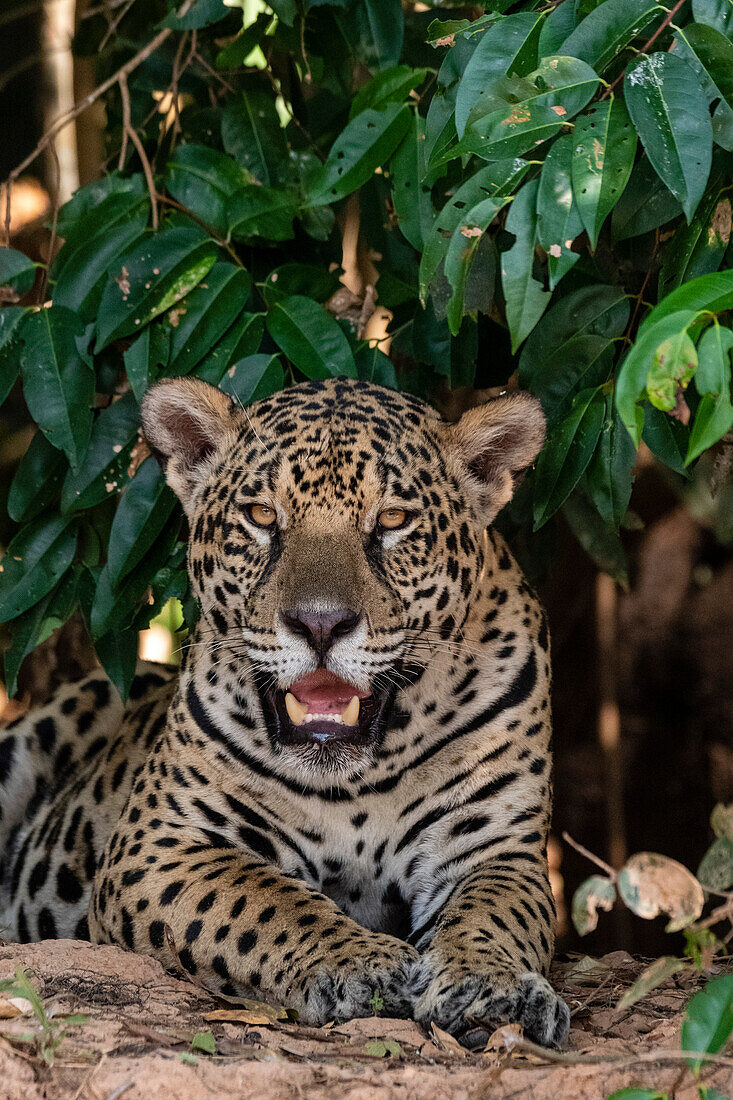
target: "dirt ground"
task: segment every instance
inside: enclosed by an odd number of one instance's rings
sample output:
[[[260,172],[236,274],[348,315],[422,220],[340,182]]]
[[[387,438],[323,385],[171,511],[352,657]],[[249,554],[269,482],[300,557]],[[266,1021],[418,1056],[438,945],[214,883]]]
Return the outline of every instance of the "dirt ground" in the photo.
[[[0,1100],[150,1100],[161,1097],[177,1100],[225,1100],[230,1097],[264,1100],[379,1100],[392,1096],[405,1100],[521,1100],[605,1099],[612,1091],[631,1084],[655,1087],[681,1100],[697,1098],[697,1085],[679,1057],[679,1033],[685,1003],[703,981],[694,974],[678,974],[631,1009],[620,1011],[614,1007],[621,993],[637,978],[645,963],[619,951],[594,961],[579,957],[557,964],[553,977],[569,1003],[574,1020],[569,1045],[564,1053],[541,1057],[520,1048],[507,1051],[506,1032],[496,1032],[482,1050],[467,1051],[442,1032],[427,1033],[411,1021],[371,1018],[313,1030],[280,1018],[279,1011],[251,1002],[242,1010],[218,1001],[197,987],[167,975],[156,961],[114,948],[73,941],[49,941],[33,944],[0,946],[0,978],[12,977],[19,966],[29,973],[55,1025],[63,1028],[65,1013],[83,1013],[88,1021],[68,1028],[50,1068],[40,1056],[38,1044],[17,1038],[40,1033],[32,1015],[8,1016],[14,1009],[0,998]],[[721,1059],[705,1071],[705,1083],[728,1093],[733,1087],[733,1057]],[[212,1032],[217,1053],[191,1053],[191,1039],[199,1032]]]

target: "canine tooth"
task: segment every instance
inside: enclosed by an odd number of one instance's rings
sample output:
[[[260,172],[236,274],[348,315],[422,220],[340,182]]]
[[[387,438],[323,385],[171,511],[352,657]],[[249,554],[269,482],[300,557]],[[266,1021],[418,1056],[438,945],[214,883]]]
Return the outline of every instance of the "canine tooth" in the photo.
[[[297,727],[303,723],[308,712],[308,706],[303,704],[289,691],[285,697],[285,704],[286,710],[290,719]]]
[[[356,725],[358,720],[360,708],[360,698],[355,694],[341,714],[341,718],[344,724],[350,726]]]

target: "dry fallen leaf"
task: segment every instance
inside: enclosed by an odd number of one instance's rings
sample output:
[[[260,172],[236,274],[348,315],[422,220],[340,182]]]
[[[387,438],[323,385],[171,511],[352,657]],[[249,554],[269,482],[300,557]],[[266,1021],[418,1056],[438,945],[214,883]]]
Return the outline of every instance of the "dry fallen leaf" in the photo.
[[[467,1051],[452,1035],[440,1028],[434,1023],[430,1023],[431,1032],[438,1046],[448,1053],[464,1058],[467,1056]]]
[[[33,1015],[33,1007],[29,1001],[21,997],[14,997],[8,998],[0,997],[0,1019],[11,1019],[20,1016],[26,1016]]]
[[[254,1026],[264,1026],[279,1022],[290,1022],[293,1018],[292,1012],[281,1006],[276,1006],[254,1000],[244,1000],[240,1006],[229,1009],[224,1008],[213,1010],[204,1016],[206,1022],[242,1023]]]
[[[505,1053],[509,1053],[524,1039],[523,1028],[518,1024],[507,1024],[496,1029],[489,1038],[483,1051],[484,1054],[496,1055]]]

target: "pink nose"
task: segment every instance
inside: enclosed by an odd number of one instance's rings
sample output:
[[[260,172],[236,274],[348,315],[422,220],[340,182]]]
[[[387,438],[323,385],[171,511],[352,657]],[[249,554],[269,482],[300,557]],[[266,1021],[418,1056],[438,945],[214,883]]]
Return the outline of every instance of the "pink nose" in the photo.
[[[317,612],[304,609],[297,609],[280,612],[282,621],[294,634],[304,637],[322,661],[325,654],[338,639],[351,633],[361,620],[361,613],[343,607],[323,612]]]

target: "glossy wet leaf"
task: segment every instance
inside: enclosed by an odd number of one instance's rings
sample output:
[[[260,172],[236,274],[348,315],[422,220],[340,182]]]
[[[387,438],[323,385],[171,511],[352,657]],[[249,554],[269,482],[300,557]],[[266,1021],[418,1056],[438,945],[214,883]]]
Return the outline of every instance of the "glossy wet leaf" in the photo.
[[[537,218],[536,209],[538,181],[531,181],[523,186],[512,202],[505,224],[506,230],[515,237],[513,246],[501,255],[501,278],[506,307],[506,317],[511,336],[512,352],[516,350],[535,326],[549,304],[550,294],[534,274],[535,248],[537,241]]]
[[[458,137],[463,137],[469,117],[478,118],[483,114],[483,100],[489,93],[494,80],[509,73],[525,76],[536,67],[539,35],[544,18],[536,11],[511,15],[491,26],[480,39],[463,73],[456,98],[455,121]]]
[[[628,43],[638,36],[654,19],[666,15],[665,9],[650,0],[607,0],[589,12],[555,52],[582,59],[594,68],[598,73],[602,73]]]
[[[189,374],[211,349],[221,334],[227,330],[241,312],[250,294],[251,279],[247,271],[230,263],[216,262],[199,285],[169,311],[167,318],[171,326],[169,356],[165,373],[175,376]]]
[[[243,405],[262,399],[282,389],[284,384],[284,371],[277,355],[263,354],[253,354],[239,360],[226,371],[218,387],[223,391],[233,396]]]
[[[733,33],[733,3],[729,0],[692,0],[692,10],[695,21],[712,27],[729,36]]]
[[[554,289],[557,284],[580,258],[580,253],[572,250],[573,243],[583,230],[583,226],[571,183],[571,170],[574,140],[572,135],[566,134],[557,138],[548,151],[541,172],[537,197],[537,239],[547,254],[550,289]]]
[[[0,310],[0,406],[4,402],[12,389],[20,374],[20,360],[18,338],[21,322],[27,311],[24,307],[16,306],[6,306]]]
[[[175,495],[168,487],[157,460],[151,456],[142,463],[134,477],[123,490],[113,521],[108,543],[107,571],[110,583],[116,585],[136,566],[154,545],[156,540],[170,521],[176,505]]]
[[[167,165],[166,186],[171,195],[218,233],[226,234],[230,227],[228,205],[231,198],[253,179],[233,158],[206,146],[194,144],[186,144],[178,147]]]
[[[642,439],[656,457],[671,469],[684,476],[689,476],[685,469],[685,459],[689,443],[689,429],[676,419],[646,403],[642,408],[643,422]]]
[[[729,106],[733,107],[733,43],[727,36],[711,26],[695,23],[687,25],[681,33],[720,95]]]
[[[95,420],[87,452],[78,470],[67,473],[62,488],[61,509],[64,514],[88,508],[99,503],[108,496],[119,492],[128,480],[128,469],[132,448],[137,440],[140,427],[140,417],[139,408],[133,394],[130,392],[101,411]]]
[[[122,355],[128,379],[135,398],[140,403],[148,386],[157,379],[161,372],[167,365],[170,353],[170,338],[172,326],[159,324],[146,327]]]
[[[139,331],[157,316],[169,309],[201,282],[215,262],[217,255],[216,245],[199,229],[176,227],[161,230],[119,258],[112,268],[102,295],[98,316],[96,349],[97,353],[114,341]]]
[[[27,522],[49,506],[59,494],[62,481],[69,464],[63,453],[50,444],[42,432],[38,431],[34,436],[21,460],[11,483],[7,501],[7,511],[12,519],[19,523]]]
[[[23,392],[30,414],[54,447],[65,452],[73,469],[78,468],[86,451],[92,428],[92,405],[95,383],[93,370],[79,352],[77,341],[83,335],[84,326],[72,311],[62,306],[53,306],[26,316],[22,322],[20,361],[23,380]]]
[[[704,895],[699,882],[683,865],[669,857],[649,852],[640,852],[630,858],[619,873],[617,886],[620,896],[631,911],[644,919],[652,919],[661,913],[667,914],[670,919],[666,931],[678,931],[699,917],[704,904]]]
[[[712,153],[712,128],[705,94],[690,66],[673,54],[657,52],[644,57],[628,70],[624,83],[624,96],[629,113],[652,165],[659,176],[681,204],[689,222],[702,197],[710,173]]]
[[[688,1004],[685,1018],[682,1025],[681,1044],[683,1051],[690,1051],[699,1054],[715,1054],[722,1050],[733,1032],[733,975],[727,974],[708,982],[704,989],[697,993]],[[694,1072],[698,1074],[704,1062],[698,1058],[691,1058],[687,1060]]]
[[[176,541],[180,525],[180,514],[176,521],[167,524],[153,544],[151,549],[136,566],[113,583],[109,568],[105,566],[98,576],[89,618],[92,636],[95,642],[109,633],[126,630],[132,622],[141,600],[152,584],[156,575],[167,563]]]
[[[351,121],[341,133],[332,146],[327,160],[313,182],[307,199],[312,206],[330,203],[344,197],[365,184],[371,177],[376,169],[387,161],[405,136],[411,124],[411,112],[405,105],[393,103],[380,110],[367,109]]]
[[[224,148],[251,177],[259,183],[268,186],[276,184],[284,175],[288,153],[285,136],[277,112],[274,97],[259,89],[244,90],[239,97],[228,102],[223,109],[221,117],[221,129]]]
[[[434,222],[435,214],[431,195],[433,175],[427,170],[425,120],[416,114],[413,119],[410,130],[392,158],[391,166],[392,199],[400,231],[415,249],[421,250]]]
[[[603,223],[622,195],[631,174],[637,145],[637,139],[623,100],[612,97],[608,100],[599,102],[577,120],[571,140],[573,146],[572,169],[573,190],[581,221],[588,234],[592,251],[594,250]]]
[[[612,880],[606,877],[595,875],[586,879],[575,891],[572,903],[572,922],[579,935],[583,936],[594,930],[598,923],[598,909],[608,912],[613,908],[616,897],[616,889]]]
[[[352,353],[345,335],[333,317],[311,299],[296,295],[275,304],[268,313],[266,323],[269,334],[289,359],[307,378],[322,379],[342,375],[356,378],[356,369]]]
[[[0,621],[7,622],[31,608],[54,588],[73,561],[77,542],[77,528],[70,518],[57,516],[40,516],[25,526],[9,543],[2,558],[0,576]]]
[[[552,432],[541,453],[536,465],[533,512],[535,530],[539,529],[563,504],[580,480],[595,450],[602,427],[605,413],[604,395],[598,390],[588,388],[576,395],[569,413]]]
[[[364,344],[356,350],[354,357],[359,379],[398,390],[398,381],[394,365],[387,355],[376,346],[371,346]]]
[[[410,90],[418,87],[425,80],[428,70],[424,68],[412,68],[406,65],[394,65],[378,73],[356,93],[352,100],[349,115],[350,120],[367,108],[380,110],[392,102],[400,102],[407,97]]]

